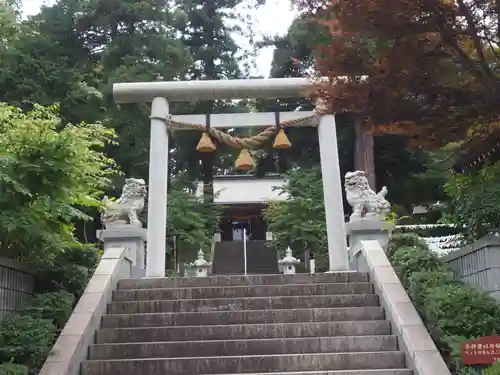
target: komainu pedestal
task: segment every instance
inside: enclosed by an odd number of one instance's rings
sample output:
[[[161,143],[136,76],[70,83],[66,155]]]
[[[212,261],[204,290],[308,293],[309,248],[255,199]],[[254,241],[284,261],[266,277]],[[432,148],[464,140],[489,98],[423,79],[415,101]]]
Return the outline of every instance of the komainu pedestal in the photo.
[[[385,198],[388,191],[384,186],[379,193],[375,193],[370,187],[364,171],[355,171],[346,173],[345,180],[345,190],[348,202],[351,206],[353,210],[348,223],[346,223],[346,230],[349,240],[349,261],[351,269],[357,269],[354,261],[358,252],[361,250],[361,241],[368,240],[377,240],[384,249],[387,246],[391,233],[394,228],[394,223],[385,220],[391,209],[391,205]]]
[[[147,238],[147,230],[143,228],[139,216],[144,208],[147,191],[146,184],[143,179],[127,178],[121,196],[115,201],[111,201],[106,196],[103,200],[105,207],[101,216],[101,221],[105,229],[97,231],[97,236],[104,245],[104,253],[108,248],[119,247],[124,247],[127,251],[129,257],[132,261],[132,278],[139,278],[145,276],[145,242]]]

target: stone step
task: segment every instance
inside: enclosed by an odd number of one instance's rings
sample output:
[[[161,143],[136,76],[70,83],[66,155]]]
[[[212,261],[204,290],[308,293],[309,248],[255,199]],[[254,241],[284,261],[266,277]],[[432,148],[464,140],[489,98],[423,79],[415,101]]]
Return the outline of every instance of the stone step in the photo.
[[[243,249],[244,248],[243,241],[225,241],[223,242],[217,242],[214,244],[213,257],[213,263],[212,272],[216,275],[229,275],[244,274],[245,264]]]
[[[320,337],[273,339],[192,341],[121,344],[111,344],[91,345],[89,353],[89,360],[140,358],[192,357],[196,357],[201,354],[205,357],[210,356],[227,356],[250,355],[310,353],[393,351],[398,351],[396,336],[386,335],[374,336]]]
[[[130,279],[120,280],[118,286],[118,290],[129,289],[174,288],[188,287],[221,286],[271,285],[297,284],[332,283],[340,282],[344,283],[357,282],[369,282],[369,277],[367,273],[359,272],[340,272],[334,273],[309,275],[305,274],[285,275],[250,275],[246,276],[242,275],[230,276],[225,275],[206,277],[180,278],[163,278],[141,279]]]
[[[170,300],[161,300],[112,302],[109,306],[108,313],[114,314],[157,313],[166,312],[200,312],[219,311],[252,310],[293,309],[308,308],[353,307],[379,306],[378,296],[374,294],[347,294],[345,295],[325,295],[303,296],[235,298]]]
[[[256,275],[261,274],[279,274],[277,251],[269,246],[271,244],[267,241],[261,241],[251,240],[247,242],[247,266],[248,274],[252,274]]]
[[[328,295],[351,294],[371,294],[374,292],[372,284],[367,282],[354,282],[352,283],[303,284],[277,285],[241,286],[219,287],[201,287],[179,288],[157,289],[139,289],[119,290],[114,292],[114,301],[129,301],[191,299],[228,298],[293,296],[306,295]]]
[[[231,325],[194,326],[134,328],[108,328],[102,329],[96,334],[96,344],[117,343],[185,341],[242,339],[286,338],[301,337],[361,336],[378,335],[391,335],[391,329],[388,321],[344,321],[340,322],[287,323]]]
[[[238,374],[239,375],[413,375],[412,370],[406,369],[372,369],[370,370],[353,370],[313,371],[287,372],[258,373],[254,373]],[[235,374],[224,374],[227,375],[237,375]]]
[[[170,326],[184,326],[215,325],[284,323],[303,322],[351,321],[368,320],[385,320],[384,310],[380,307],[348,307],[346,308],[317,308],[286,310],[287,309],[275,310],[250,310],[228,311],[176,313],[128,314],[123,314],[107,315],[103,316],[102,324],[102,328],[147,327]]]
[[[309,371],[313,368],[317,371],[340,370],[385,369],[394,369],[403,368],[405,364],[403,353],[395,351],[387,352],[345,353],[288,354],[251,356],[178,358],[160,359],[132,359],[87,361],[82,364],[82,375],[114,375],[119,373],[130,374],[164,375],[169,373],[179,375],[210,374],[231,374],[247,372]]]

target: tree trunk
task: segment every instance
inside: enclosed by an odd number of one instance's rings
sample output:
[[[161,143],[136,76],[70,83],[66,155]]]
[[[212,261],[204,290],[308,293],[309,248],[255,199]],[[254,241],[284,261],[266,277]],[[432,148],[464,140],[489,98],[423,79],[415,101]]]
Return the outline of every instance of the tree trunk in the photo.
[[[373,190],[376,190],[375,162],[374,157],[374,137],[372,132],[365,128],[363,122],[359,117],[354,120],[355,134],[356,134],[355,147],[355,156],[354,160],[355,170],[360,170],[365,172],[370,186]]]
[[[497,18],[497,36],[500,40],[500,0],[496,0],[495,2],[496,6]]]

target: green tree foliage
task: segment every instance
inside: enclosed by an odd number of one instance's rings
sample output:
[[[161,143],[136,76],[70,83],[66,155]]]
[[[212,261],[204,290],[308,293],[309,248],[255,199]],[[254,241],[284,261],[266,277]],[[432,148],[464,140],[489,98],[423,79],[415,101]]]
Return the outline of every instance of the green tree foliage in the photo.
[[[228,18],[235,18],[234,9],[242,0],[220,0],[216,1],[198,0],[189,0],[187,1],[177,1],[179,8],[178,13],[178,27],[182,34],[182,38],[195,60],[188,73],[191,79],[229,79],[240,78],[241,74],[237,57],[238,47],[230,34],[235,29],[227,25]]]
[[[176,25],[180,31],[183,42],[193,58],[193,64],[188,68],[187,79],[220,80],[245,78],[239,64],[243,62],[245,56],[241,54],[241,50],[231,34],[244,35],[245,31],[238,21],[243,25],[248,25],[248,20],[242,20],[238,13],[246,1],[238,0],[196,0],[180,1],[176,0],[178,17]],[[193,152],[200,135],[184,132],[176,137],[175,143],[178,153],[182,158],[190,176],[200,178],[204,183],[204,192],[205,200],[210,200],[213,195],[213,176],[217,171],[232,170],[232,165],[236,157],[234,151],[224,145],[217,145],[217,153],[197,153]],[[190,112],[207,114],[216,113],[232,113],[236,108],[245,112],[249,110],[243,106],[236,106],[231,101],[225,100],[202,101],[190,106]],[[262,1],[254,0],[256,6]]]
[[[224,207],[213,204],[213,199],[206,200],[197,196],[185,188],[185,184],[180,180],[176,180],[172,185],[169,194],[167,207],[168,211],[167,222],[167,233],[170,238],[176,237],[176,244],[178,252],[185,261],[192,260],[200,248],[205,250],[209,248],[211,244],[214,232],[219,222],[220,215]]]
[[[274,47],[273,58],[270,73],[271,78],[286,78],[303,77],[312,62],[311,55],[312,51],[311,46],[316,34],[316,25],[299,17],[291,25],[286,35],[268,38],[256,45],[261,48]],[[319,163],[319,148],[317,136],[317,129],[309,127],[291,128],[286,130],[293,147],[288,150],[275,150],[270,143],[258,161],[257,175],[263,175],[267,172],[274,172],[285,173],[291,168],[298,166],[309,168]],[[260,111],[280,111],[313,110],[310,100],[303,98],[283,98],[278,100],[270,99],[256,101],[256,108]]]
[[[324,201],[320,168],[316,166],[311,168],[298,168],[290,170],[286,175],[289,183],[279,188],[280,194],[286,195],[287,199],[283,201],[273,201],[269,203],[264,213],[270,229],[273,233],[272,247],[279,249],[284,249],[289,245],[298,255],[307,249],[311,250],[319,262],[327,261],[327,245]],[[407,197],[399,191],[389,197],[393,197],[402,200],[403,204],[411,201],[411,197]],[[351,208],[347,206],[344,213],[350,212]],[[398,202],[392,199],[393,204]]]
[[[285,249],[289,246],[294,250],[294,254],[301,254],[306,250],[311,250],[317,258],[321,258],[326,252],[326,233],[325,214],[323,200],[323,192],[321,182],[321,173],[318,167],[307,170],[301,169],[293,170],[286,175],[288,183],[280,188],[280,194],[287,194],[287,200],[270,202],[264,212],[270,230],[274,234],[270,245],[277,249]]]
[[[39,14],[23,22],[10,18],[16,33],[9,43],[7,51],[0,51],[0,99],[27,109],[31,109],[34,103],[50,104],[60,101],[62,125],[68,121],[102,121],[105,127],[115,129],[118,142],[106,144],[106,153],[114,158],[126,175],[147,178],[148,171],[149,125],[149,105],[114,105],[110,89],[114,82],[215,78],[222,79],[241,77],[237,56],[238,49],[230,33],[240,31],[227,23],[237,16],[235,8],[241,1],[230,0],[223,2],[192,1],[172,6],[153,0],[133,0],[125,2],[103,0],[89,1],[63,0],[52,6],[43,8]],[[175,134],[170,143],[172,158],[170,168],[171,178],[188,172],[191,181],[205,176],[199,162],[200,155],[194,151],[200,135],[196,132],[180,132]],[[206,107],[190,103],[171,103],[172,113],[208,112]],[[77,295],[87,272],[85,268],[73,269],[68,280],[74,280],[74,286],[66,286]],[[246,106],[217,101],[214,106],[219,111],[245,110]],[[219,147],[216,157],[224,159],[223,173],[233,159],[226,160],[224,147]],[[61,274],[73,268],[68,266],[54,271]],[[208,11],[214,11],[215,18],[205,16]],[[57,289],[56,283],[51,283],[50,290]],[[120,180],[115,180],[113,185],[120,186]],[[210,179],[215,166],[210,168]],[[207,230],[214,226],[207,223]]]
[[[100,111],[102,96],[96,83],[92,81],[88,51],[81,45],[78,35],[73,28],[73,19],[76,5],[62,2],[51,8],[45,8],[40,15],[26,21],[13,20],[14,24],[11,35],[5,49],[0,51],[0,101],[6,102],[25,109],[31,108],[32,103],[44,105],[52,105],[56,103],[60,103],[63,120],[78,123],[85,120],[91,122],[99,119],[97,115]]]
[[[102,114],[107,126],[115,129],[118,135],[118,145],[109,150],[110,154],[118,163],[126,175],[148,178],[149,127],[149,119],[150,109],[148,104],[118,106],[113,102],[111,89],[113,83],[119,82],[148,81],[184,79],[193,60],[191,55],[179,37],[179,30],[173,25],[177,15],[173,8],[166,6],[164,1],[152,0],[138,0],[122,2],[99,0],[82,3],[81,15],[76,16],[73,27],[78,31],[79,39],[88,50],[92,61],[91,69],[100,89],[104,96],[101,106],[106,109]],[[170,109],[175,112],[175,106]]]
[[[466,230],[466,234],[469,240],[475,240],[487,234],[492,230],[498,230],[500,227],[500,163],[496,163],[485,166],[477,172],[468,175],[456,173],[450,174],[445,185],[445,191],[451,199],[451,210],[449,220],[463,226]]]
[[[417,150],[409,148],[409,140],[399,135],[389,134],[376,134],[374,141],[375,172],[378,187],[389,186],[390,198],[400,206],[404,215],[411,213],[412,205],[424,202],[435,202],[443,197],[442,189],[430,188],[417,183],[412,176],[424,172],[427,167],[427,158],[423,150]],[[258,45],[262,47],[269,46],[275,47],[270,75],[277,78],[290,77],[306,77],[314,70],[315,50],[322,41],[324,27],[313,20],[308,15],[302,14],[291,25],[286,35],[268,39]],[[316,128],[290,128],[287,132],[293,147],[285,151],[278,151],[268,148],[259,162],[257,174],[262,175],[269,171],[282,173],[295,166],[308,167],[319,164],[319,148]],[[336,119],[341,175],[355,168],[355,154],[360,150],[356,148],[356,136],[351,116],[344,114],[337,114]],[[285,100],[257,100],[257,109],[265,111],[292,111],[297,109],[312,110],[311,102],[303,99],[287,99]]]
[[[17,33],[16,20],[17,13],[15,7],[11,5],[9,1],[5,1],[0,4],[0,51],[4,52],[8,47]]]
[[[497,231],[500,225],[499,217],[500,213],[497,208],[497,201],[500,167],[500,163],[486,164],[478,170],[465,174],[454,172],[450,168],[456,158],[457,153],[460,149],[461,143],[450,143],[438,150],[427,154],[425,166],[426,170],[413,176],[409,190],[414,191],[425,191],[422,197],[437,196],[439,200],[447,203],[444,209],[436,210],[433,216],[443,223],[456,225],[456,233],[463,233],[465,241],[473,241],[493,231]],[[428,198],[426,202],[432,202]]]
[[[99,194],[109,185],[109,177],[115,173],[113,160],[107,157],[102,151],[105,145],[113,141],[114,132],[98,124],[62,125],[55,108],[44,108],[36,105],[32,111],[26,113],[14,107],[3,104],[0,107],[0,208],[0,255],[32,261],[49,258],[66,248],[81,246],[73,234],[73,222],[78,219],[85,220],[90,218],[82,209],[86,207],[96,208],[100,206]]]
[[[41,13],[22,22],[10,17],[1,35],[9,35],[11,29],[16,32],[9,38],[8,48],[0,51],[0,100],[27,109],[34,103],[45,105],[60,103],[63,120],[75,123],[100,121],[117,132],[119,147],[108,146],[107,151],[117,162],[126,175],[147,178],[149,139],[149,104],[116,106],[112,98],[112,84],[118,82],[195,79],[224,79],[240,77],[238,48],[231,35],[232,32],[244,32],[229,24],[235,17],[241,0],[173,2],[167,3],[155,0],[134,0],[123,2],[108,0],[82,1],[62,0],[53,6],[42,8]],[[192,173],[193,179],[199,178],[202,172],[199,163],[200,155],[193,152],[200,135],[193,132],[182,132],[171,144],[172,151],[183,158],[175,164]],[[205,104],[171,103],[171,113],[200,113],[211,112]],[[212,105],[219,112],[231,111],[234,103],[218,101]]]

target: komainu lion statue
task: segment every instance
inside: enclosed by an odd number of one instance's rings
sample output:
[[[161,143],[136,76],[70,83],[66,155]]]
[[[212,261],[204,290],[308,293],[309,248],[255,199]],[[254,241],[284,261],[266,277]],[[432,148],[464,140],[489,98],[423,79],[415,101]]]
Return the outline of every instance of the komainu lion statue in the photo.
[[[143,209],[145,204],[145,198],[147,194],[146,182],[142,179],[128,178],[125,181],[121,196],[115,201],[110,201],[106,195],[103,199],[103,202],[105,207],[101,216],[101,221],[105,227],[115,224],[129,224],[137,226],[143,226],[138,217],[138,216]]]
[[[375,193],[370,187],[364,171],[355,171],[346,173],[345,178],[345,189],[348,203],[352,206],[353,212],[350,217],[350,222],[362,219],[376,219],[381,220],[390,213],[391,204],[385,199],[387,192],[387,188],[384,186],[379,193]]]

